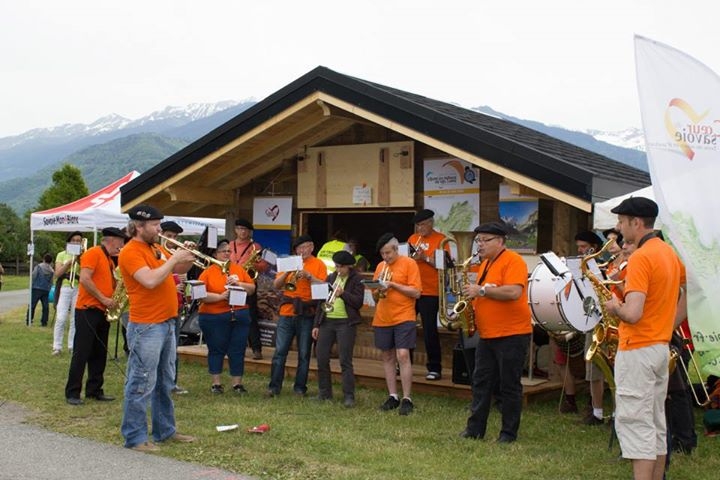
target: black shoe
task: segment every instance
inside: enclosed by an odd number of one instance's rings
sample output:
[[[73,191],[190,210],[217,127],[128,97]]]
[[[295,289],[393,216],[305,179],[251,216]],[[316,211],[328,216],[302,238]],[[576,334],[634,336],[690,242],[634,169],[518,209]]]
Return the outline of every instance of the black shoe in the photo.
[[[260,360],[264,358],[260,349],[256,349],[258,350],[253,350],[252,358],[255,360]]]
[[[71,405],[76,406],[83,405],[83,401],[79,398],[75,398],[71,397],[66,399],[66,402]]]
[[[585,425],[592,426],[603,425],[605,420],[597,418],[594,414],[590,414],[582,419],[581,423]]]
[[[100,394],[96,395],[86,396],[86,398],[91,398],[101,402],[107,402],[114,401],[115,397],[103,394]]]
[[[403,398],[400,403],[399,411],[399,415],[408,415],[413,412],[414,408],[414,405],[412,401],[408,398]]]
[[[483,439],[483,435],[475,434],[466,429],[459,433],[459,437],[461,438],[474,439],[476,440]]]
[[[353,396],[351,395],[346,395],[343,403],[344,407],[349,408],[354,408],[355,406],[355,400]]]
[[[220,394],[224,393],[224,389],[223,385],[217,384],[213,384],[211,387],[211,392],[214,394]]]
[[[399,407],[400,405],[400,401],[396,398],[392,396],[389,396],[387,400],[378,408],[383,411],[387,411],[395,409]]]
[[[265,393],[264,397],[265,396],[267,398],[272,398],[280,395],[280,392],[272,390],[273,389],[268,389]]]
[[[247,394],[248,392],[246,388],[241,384],[237,384],[232,387],[234,392],[237,394]]]
[[[515,440],[516,439],[504,434],[500,434],[500,435],[496,441],[498,443],[513,443]]]

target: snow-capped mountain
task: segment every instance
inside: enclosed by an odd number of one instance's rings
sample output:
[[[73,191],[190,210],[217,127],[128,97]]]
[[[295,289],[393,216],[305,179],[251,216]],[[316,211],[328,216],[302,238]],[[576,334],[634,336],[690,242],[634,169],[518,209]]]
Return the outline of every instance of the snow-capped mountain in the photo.
[[[614,131],[586,130],[585,133],[600,141],[624,148],[646,152],[645,141],[643,131],[638,128],[628,128],[620,131]]]

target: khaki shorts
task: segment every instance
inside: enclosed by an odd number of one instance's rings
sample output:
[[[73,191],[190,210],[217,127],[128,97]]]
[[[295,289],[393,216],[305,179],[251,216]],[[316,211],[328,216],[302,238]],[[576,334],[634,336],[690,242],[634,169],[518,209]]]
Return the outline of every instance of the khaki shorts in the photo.
[[[657,456],[667,454],[665,404],[667,392],[669,349],[667,344],[657,344],[646,347],[624,351],[618,351],[615,363],[616,395],[616,412],[615,425],[623,457],[631,459],[655,460]]]

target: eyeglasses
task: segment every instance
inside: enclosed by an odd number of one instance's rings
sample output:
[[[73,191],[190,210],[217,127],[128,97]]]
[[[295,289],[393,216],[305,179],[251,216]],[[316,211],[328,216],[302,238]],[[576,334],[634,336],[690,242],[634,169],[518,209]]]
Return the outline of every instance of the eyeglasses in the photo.
[[[218,250],[217,253],[229,253],[232,251],[229,249],[226,249],[222,250]]]
[[[475,238],[475,242],[478,244],[484,244],[499,238],[501,238],[497,236],[493,236],[495,237],[483,238],[477,237]]]

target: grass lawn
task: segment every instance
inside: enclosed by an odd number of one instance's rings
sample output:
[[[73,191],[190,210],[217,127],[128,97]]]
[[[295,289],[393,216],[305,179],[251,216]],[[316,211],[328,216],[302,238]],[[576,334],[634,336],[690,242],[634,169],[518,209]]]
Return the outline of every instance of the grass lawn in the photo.
[[[29,288],[29,278],[27,275],[23,276],[11,275],[3,275],[3,282],[2,291],[20,290]]]
[[[386,398],[383,391],[359,388],[356,409],[345,409],[340,400],[319,403],[309,398],[298,398],[286,392],[292,387],[286,380],[284,394],[271,400],[263,397],[268,380],[266,376],[250,375],[245,380],[249,395],[239,396],[230,393],[214,396],[209,391],[210,379],[204,367],[182,363],[179,383],[191,392],[175,399],[178,431],[198,436],[197,443],[163,445],[161,455],[264,478],[291,479],[497,479],[626,479],[631,477],[631,464],[618,458],[617,442],[608,450],[610,430],[606,427],[589,427],[578,424],[579,416],[557,414],[557,401],[532,403],[524,410],[519,441],[510,445],[495,444],[494,440],[499,430],[499,414],[491,413],[487,441],[461,440],[456,434],[463,429],[468,406],[466,401],[427,395],[415,395],[416,412],[406,418],[395,412],[381,412],[376,408]],[[0,317],[0,370],[4,378],[0,385],[0,401],[9,400],[25,405],[33,412],[29,421],[55,431],[120,445],[121,400],[108,404],[89,401],[84,406],[74,407],[65,404],[63,393],[69,361],[68,355],[51,357],[52,330],[37,326],[25,327],[22,322],[22,312],[18,310]],[[720,466],[718,439],[703,437],[697,410],[700,447],[690,456],[675,456],[668,478],[717,479]],[[124,357],[120,348],[120,359],[107,361],[105,392],[121,398],[124,378]],[[245,433],[247,428],[262,423],[270,424],[271,431],[263,435]],[[239,423],[241,429],[218,433],[215,426]],[[114,350],[114,326],[111,332],[111,358]],[[318,394],[315,382],[310,385],[310,394]]]

